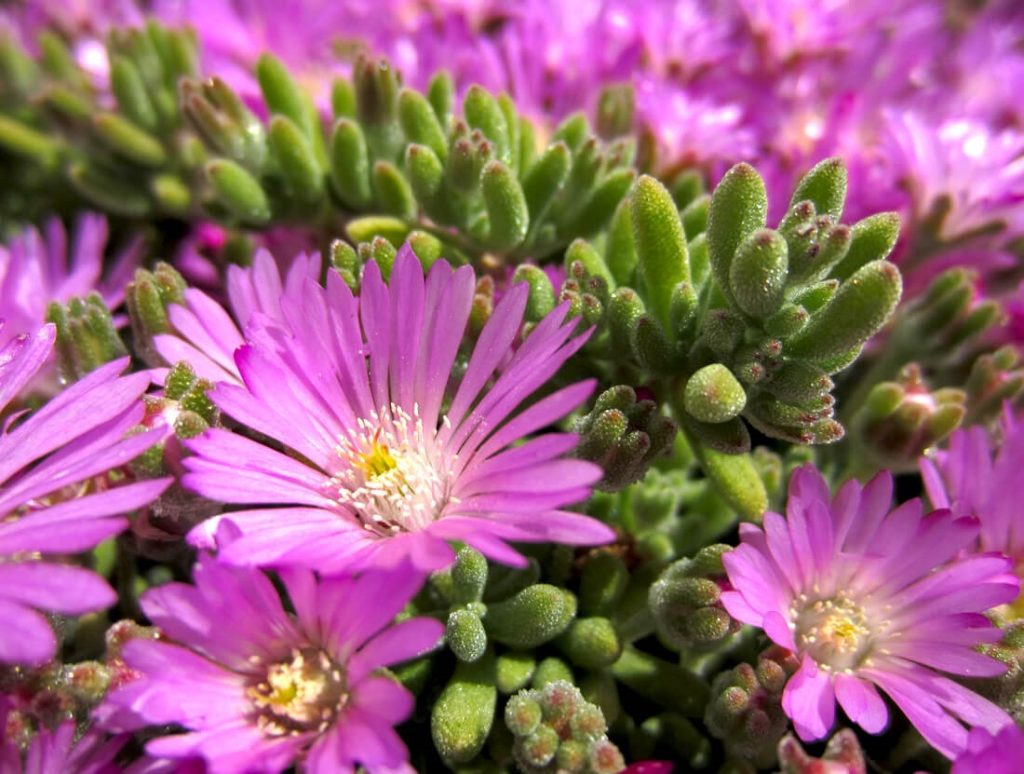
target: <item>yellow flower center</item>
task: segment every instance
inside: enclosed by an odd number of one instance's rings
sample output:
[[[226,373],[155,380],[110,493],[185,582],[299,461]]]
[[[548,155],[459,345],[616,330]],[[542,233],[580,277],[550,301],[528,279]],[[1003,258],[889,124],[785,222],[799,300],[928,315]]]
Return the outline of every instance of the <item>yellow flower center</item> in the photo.
[[[401,408],[393,404],[386,409],[360,419],[355,430],[340,440],[336,451],[342,464],[330,480],[334,498],[351,511],[367,530],[385,536],[422,529],[443,515],[444,508],[458,501],[451,494],[449,469],[458,458],[437,453],[434,447],[436,428],[425,428],[416,405],[411,416]]]
[[[247,694],[255,711],[257,726],[268,736],[292,735],[311,731],[324,731],[348,701],[344,672],[325,652],[314,649],[293,650],[290,661],[276,662],[267,668],[263,679],[248,689]]]
[[[812,657],[818,665],[827,671],[849,671],[863,664],[870,655],[877,631],[873,629],[865,608],[845,594],[841,593],[829,598],[812,600],[803,595],[794,600],[791,610],[795,638],[797,646]]]

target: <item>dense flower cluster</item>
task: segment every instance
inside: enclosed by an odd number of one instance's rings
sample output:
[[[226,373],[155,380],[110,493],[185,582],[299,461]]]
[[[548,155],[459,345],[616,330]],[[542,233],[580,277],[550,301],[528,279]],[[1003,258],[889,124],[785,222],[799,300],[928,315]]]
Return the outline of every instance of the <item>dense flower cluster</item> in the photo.
[[[114,0],[94,3],[41,0],[2,7],[0,15],[0,576],[0,774],[505,771],[599,774],[708,769],[812,771],[918,770],[948,759],[953,774],[1018,770],[1024,748],[1024,444],[1024,8],[1018,3],[897,0]]]

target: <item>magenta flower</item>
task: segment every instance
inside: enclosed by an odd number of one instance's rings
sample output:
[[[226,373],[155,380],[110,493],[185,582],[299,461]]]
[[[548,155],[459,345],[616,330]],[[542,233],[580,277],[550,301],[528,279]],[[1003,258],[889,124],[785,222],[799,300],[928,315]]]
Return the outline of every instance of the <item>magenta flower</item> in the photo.
[[[277,322],[284,321],[283,307],[298,301],[300,285],[305,278],[316,279],[319,275],[321,261],[319,255],[301,253],[295,256],[283,284],[277,265],[268,250],[260,249],[255,254],[252,267],[246,268],[232,266],[228,268],[227,292],[233,317],[223,307],[202,291],[192,288],[185,291],[185,305],[170,305],[167,315],[177,334],[156,335],[154,342],[157,351],[170,365],[183,360],[191,364],[199,377],[216,383],[223,381],[241,384],[241,378],[233,354],[245,342],[241,331],[257,313]]]
[[[1011,723],[994,735],[981,728],[973,729],[968,737],[966,750],[956,758],[950,774],[1017,774],[1024,759],[1024,730]]]
[[[950,758],[964,750],[968,734],[962,723],[995,731],[1011,720],[1001,709],[939,672],[970,677],[999,675],[1006,666],[974,649],[977,645],[999,641],[1001,633],[983,613],[1016,597],[1020,584],[1006,558],[992,553],[956,558],[977,537],[977,522],[943,510],[923,515],[920,499],[907,502],[890,512],[892,476],[882,472],[863,488],[855,479],[844,485],[830,504],[827,482],[810,465],[793,472],[786,517],[768,512],[762,529],[748,524],[741,528],[742,544],[723,558],[733,590],[723,594],[722,601],[732,617],[763,629],[773,642],[798,654],[802,666],[788,682],[783,695],[783,708],[804,741],[823,738],[834,724],[836,700],[851,720],[872,734],[884,730],[889,713],[877,689],[887,693],[929,743]]]
[[[41,665],[54,656],[57,642],[48,622],[38,610],[74,616],[111,606],[117,598],[104,579],[81,567],[50,560],[54,555],[79,553],[122,531],[128,525],[124,515],[151,502],[170,484],[167,478],[108,488],[93,479],[127,463],[161,439],[162,430],[124,437],[143,418],[141,396],[150,381],[146,374],[118,377],[128,361],[119,360],[96,369],[31,415],[9,422],[0,438],[0,620],[0,663]],[[52,349],[56,330],[49,324],[32,337],[16,337],[0,349],[0,413],[46,362]]]
[[[27,228],[12,239],[9,245],[0,245],[0,319],[7,321],[6,336],[0,335],[0,345],[13,336],[33,332],[43,324],[48,304],[52,301],[66,302],[72,297],[83,297],[97,290],[111,309],[123,301],[124,288],[141,256],[141,242],[135,240],[117,255],[107,276],[103,277],[104,257],[108,233],[107,222],[101,215],[85,214],[79,220],[69,249],[68,236],[61,221],[55,217],[47,222],[44,235],[34,228]]]
[[[152,589],[142,597],[143,610],[169,640],[133,640],[124,647],[124,660],[142,676],[112,693],[98,714],[104,724],[115,727],[174,724],[185,727],[185,733],[154,739],[146,747],[149,754],[173,759],[204,758],[210,772],[277,772],[299,761],[310,774],[353,771],[357,763],[371,772],[403,770],[408,753],[392,727],[411,715],[413,695],[377,670],[424,654],[439,643],[444,627],[432,618],[414,618],[390,625],[421,585],[422,576],[405,566],[386,572],[369,572],[356,579],[319,580],[304,570],[281,575],[295,615],[287,613],[272,583],[259,570],[229,567],[203,555],[195,568],[195,586],[174,583]]]
[[[521,440],[563,418],[593,391],[592,380],[564,387],[517,413],[517,407],[550,379],[587,338],[573,333],[577,321],[566,321],[566,304],[551,313],[517,346],[527,295],[526,284],[515,285],[498,303],[464,368],[456,362],[472,304],[475,282],[473,269],[436,262],[425,282],[418,260],[406,245],[397,256],[388,287],[374,262],[365,267],[359,299],[331,271],[326,289],[306,278],[299,297],[281,307],[286,325],[249,325],[248,342],[234,356],[245,387],[222,383],[210,395],[224,413],[284,446],[285,453],[228,430],[213,429],[187,444],[196,455],[185,459],[185,485],[214,500],[257,506],[199,524],[189,539],[208,548],[220,520],[231,520],[243,533],[218,555],[230,563],[314,568],[326,574],[397,563],[408,557],[423,570],[440,569],[455,558],[446,541],[464,541],[497,561],[519,565],[525,561],[506,541],[549,541],[587,545],[611,541],[613,530],[591,518],[561,509],[589,496],[589,486],[600,477],[600,468],[581,460],[561,459],[577,443],[574,434],[550,433],[513,447]]]
[[[107,739],[102,733],[90,731],[77,738],[75,722],[69,720],[62,723],[54,730],[42,729],[33,738],[24,753],[13,741],[0,737],[0,770],[5,774],[117,774],[124,769],[113,761],[127,740],[124,736]],[[6,729],[8,709],[0,696],[0,729]]]
[[[936,508],[948,508],[958,515],[972,515],[980,521],[980,545],[982,550],[1000,552],[1010,556],[1018,566],[1024,566],[1024,512],[1011,493],[1019,491],[1024,484],[1024,426],[1008,408],[1003,417],[1001,446],[995,452],[984,427],[973,427],[957,430],[950,438],[947,451],[936,450],[931,457],[922,457],[919,462],[922,478],[930,501]]]

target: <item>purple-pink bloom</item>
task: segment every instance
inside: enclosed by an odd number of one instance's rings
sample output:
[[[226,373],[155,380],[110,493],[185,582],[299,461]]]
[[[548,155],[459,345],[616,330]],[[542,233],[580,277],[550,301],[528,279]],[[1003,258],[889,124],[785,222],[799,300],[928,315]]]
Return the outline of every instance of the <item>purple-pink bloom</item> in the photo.
[[[984,427],[973,427],[957,430],[950,438],[947,450],[936,450],[931,457],[922,457],[918,463],[929,500],[937,508],[948,508],[958,515],[972,515],[980,521],[980,545],[982,550],[1007,554],[1020,567],[1024,567],[1024,513],[1013,495],[1024,487],[1024,425],[1007,407],[1001,427],[1002,443],[996,451]]]
[[[162,438],[162,429],[125,437],[143,417],[141,396],[150,382],[146,373],[120,377],[128,361],[124,359],[97,368],[32,414],[9,417],[0,437],[0,621],[0,663],[41,665],[53,657],[58,642],[42,611],[74,616],[107,607],[115,603],[116,594],[102,578],[84,568],[56,560],[56,555],[79,553],[124,530],[128,523],[124,515],[151,502],[170,484],[167,478],[111,487],[93,479],[126,464]],[[19,336],[0,348],[0,414],[46,362],[53,347],[55,329],[47,324],[33,336]]]
[[[216,383],[224,380],[241,385],[241,378],[234,360],[234,352],[244,344],[242,330],[257,313],[277,322],[283,322],[283,306],[299,299],[299,286],[306,277],[314,281],[319,275],[321,262],[319,254],[299,254],[295,256],[283,283],[275,260],[266,249],[256,251],[251,268],[229,266],[226,286],[232,315],[206,293],[193,288],[185,290],[185,305],[170,305],[167,316],[177,334],[161,334],[154,338],[155,349],[170,365],[183,360],[190,363],[198,376]]]
[[[576,435],[554,432],[514,445],[563,418],[593,391],[593,380],[566,386],[517,411],[586,342],[563,304],[537,324],[526,339],[518,343],[528,292],[526,284],[516,285],[501,298],[464,367],[458,359],[474,296],[474,270],[437,261],[427,277],[408,245],[397,256],[388,285],[372,261],[364,270],[360,297],[355,298],[338,275],[329,271],[326,289],[307,277],[282,308],[283,325],[258,315],[234,358],[245,386],[220,383],[210,396],[225,414],[285,447],[285,452],[225,429],[212,429],[186,444],[196,455],[185,459],[185,485],[209,498],[257,507],[225,514],[196,527],[189,539],[209,548],[218,523],[230,520],[243,533],[218,555],[233,564],[310,567],[328,574],[399,563],[408,557],[422,570],[440,569],[455,559],[447,541],[465,541],[496,561],[517,565],[526,562],[506,541],[596,544],[611,541],[615,534],[600,521],[562,509],[586,498],[601,469],[585,461],[562,458],[575,447]]]
[[[52,730],[44,728],[36,733],[24,751],[12,740],[0,736],[0,771],[4,774],[117,774],[124,769],[113,761],[127,740],[123,735],[110,738],[97,731],[89,731],[80,737],[77,735],[75,721],[67,720]],[[11,705],[0,695],[0,730],[8,729],[8,715]]]
[[[864,487],[854,479],[846,483],[831,501],[825,479],[810,465],[793,472],[785,517],[769,511],[761,528],[746,523],[741,529],[742,544],[723,558],[733,590],[723,594],[723,606],[736,620],[762,628],[773,642],[797,654],[802,664],[786,685],[782,704],[804,741],[823,738],[834,724],[836,700],[853,723],[874,734],[884,730],[889,712],[877,689],[889,696],[928,742],[952,759],[966,747],[968,733],[963,724],[995,731],[1012,720],[1000,708],[940,673],[974,677],[1001,675],[1006,666],[976,650],[977,645],[999,641],[1001,633],[983,613],[1016,597],[1020,586],[1008,559],[998,554],[957,555],[977,538],[978,522],[943,509],[924,516],[920,499],[910,500],[891,511],[892,475],[882,472]]]
[[[173,583],[152,589],[142,597],[142,608],[167,639],[130,641],[124,648],[124,661],[142,676],[113,692],[98,714],[105,725],[122,728],[170,724],[184,726],[185,733],[157,738],[146,745],[149,754],[173,759],[204,758],[210,772],[278,772],[299,761],[310,774],[354,771],[357,764],[371,771],[407,771],[407,750],[392,727],[409,717],[415,700],[398,682],[379,673],[380,669],[421,655],[438,645],[444,628],[436,619],[414,618],[391,624],[419,588],[423,577],[406,565],[387,572],[370,571],[357,578],[318,580],[308,571],[291,571],[280,575],[295,615],[286,612],[274,584],[258,569],[228,567],[204,554],[194,570],[195,586]]]
[[[1012,723],[995,734],[990,733],[982,728],[974,728],[968,737],[966,750],[956,758],[950,774],[1018,774],[1024,758],[1024,730]]]
[[[109,272],[104,276],[104,255],[108,234],[107,222],[101,215],[85,214],[78,221],[69,246],[67,232],[58,217],[48,220],[42,233],[34,227],[27,228],[12,238],[8,245],[0,245],[0,319],[7,321],[6,335],[0,334],[0,345],[13,336],[34,332],[45,320],[47,305],[52,301],[66,302],[73,297],[84,297],[98,291],[109,308],[114,308],[123,300],[124,288],[141,256],[141,242],[135,239],[117,255]]]

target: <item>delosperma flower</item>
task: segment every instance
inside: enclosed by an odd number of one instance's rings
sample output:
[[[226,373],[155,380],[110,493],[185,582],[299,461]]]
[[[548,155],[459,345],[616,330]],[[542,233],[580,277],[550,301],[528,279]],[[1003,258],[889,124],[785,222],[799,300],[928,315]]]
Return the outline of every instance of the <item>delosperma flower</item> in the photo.
[[[941,673],[971,677],[1001,675],[1006,665],[976,651],[975,646],[1000,640],[1001,633],[983,613],[1016,597],[1020,585],[1007,558],[997,554],[957,555],[977,537],[977,520],[958,517],[948,510],[924,514],[919,500],[908,501],[891,512],[892,478],[881,473],[864,488],[854,479],[830,499],[826,481],[809,465],[793,472],[786,517],[767,512],[763,529],[747,524],[741,530],[742,544],[723,558],[733,590],[721,595],[727,611],[738,620],[762,628],[773,642],[799,655],[802,666],[786,685],[782,705],[803,740],[824,738],[834,724],[836,700],[852,721],[873,734],[887,727],[889,713],[878,689],[889,696],[930,744],[951,758],[964,749],[968,731],[963,724],[995,730],[1012,721],[1000,708]]]
[[[433,650],[444,631],[439,621],[417,617],[392,625],[392,621],[418,589],[423,577],[406,565],[384,572],[369,572],[356,579],[318,580],[306,570],[281,575],[293,615],[287,612],[272,582],[258,569],[227,567],[204,555],[195,567],[195,586],[177,583],[150,590],[141,601],[145,612],[165,636],[159,640],[137,639],[124,646],[124,661],[140,675],[112,694],[101,712],[107,726],[132,728],[171,723],[183,727],[185,732],[149,741],[146,749],[151,755],[177,759],[204,758],[210,772],[278,772],[295,763],[311,774],[354,771],[357,763],[370,772],[402,771],[408,753],[392,727],[410,715],[413,696],[392,678],[378,673],[380,669]]]
[[[585,498],[602,471],[592,463],[562,458],[576,443],[572,434],[548,433],[517,447],[512,444],[564,417],[590,394],[593,384],[585,381],[561,389],[517,413],[516,409],[587,340],[560,306],[518,344],[527,295],[526,285],[514,286],[496,307],[463,370],[456,363],[473,296],[473,270],[436,262],[425,280],[418,258],[404,247],[386,285],[375,263],[366,265],[359,299],[331,272],[326,289],[307,279],[284,312],[285,325],[250,325],[247,343],[235,357],[245,387],[222,383],[211,395],[223,412],[292,450],[289,455],[227,430],[212,430],[191,442],[185,484],[204,496],[257,507],[229,513],[196,527],[192,540],[207,546],[220,520],[232,521],[243,533],[219,555],[222,560],[238,564],[310,567],[329,573],[397,563],[407,556],[423,569],[438,569],[455,559],[448,540],[462,540],[497,561],[520,565],[524,560],[506,541],[551,541],[587,545],[611,541],[613,532],[595,519],[561,509]],[[450,375],[461,370],[461,377],[449,392]]]

